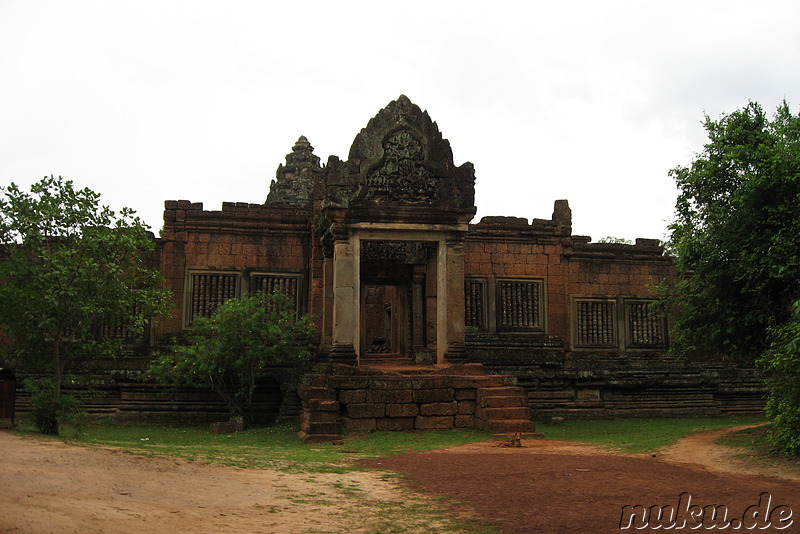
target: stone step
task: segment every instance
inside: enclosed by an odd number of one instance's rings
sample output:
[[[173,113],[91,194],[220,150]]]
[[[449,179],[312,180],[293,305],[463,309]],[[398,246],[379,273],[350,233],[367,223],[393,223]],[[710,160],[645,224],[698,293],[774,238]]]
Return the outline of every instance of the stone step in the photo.
[[[480,407],[487,408],[517,407],[526,406],[526,398],[518,395],[514,395],[510,396],[498,396],[482,397]]]
[[[509,396],[520,396],[526,399],[526,390],[519,386],[498,386],[494,387],[482,387],[477,389],[477,397],[479,401],[484,398],[490,397]]]
[[[531,415],[531,410],[526,406],[516,406],[514,407],[478,408],[476,411],[476,416],[480,419],[488,421],[491,420],[505,420],[526,419],[530,419]]]
[[[302,431],[309,435],[332,435],[341,433],[342,425],[340,422],[315,422],[305,421],[301,423],[301,431]]]
[[[529,419],[505,419],[503,420],[488,420],[483,423],[483,429],[494,434],[507,434],[519,432],[522,433],[535,433],[535,424]]]

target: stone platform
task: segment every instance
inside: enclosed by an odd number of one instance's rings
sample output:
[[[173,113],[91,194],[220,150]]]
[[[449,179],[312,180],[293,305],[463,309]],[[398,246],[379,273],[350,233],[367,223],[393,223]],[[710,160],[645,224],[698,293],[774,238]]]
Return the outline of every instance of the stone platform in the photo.
[[[498,434],[533,433],[535,428],[523,388],[516,386],[515,376],[488,375],[481,364],[459,364],[444,366],[395,365],[393,371],[387,366],[373,364],[369,366],[355,367],[337,364],[322,364],[312,373],[306,374],[298,391],[303,407],[299,437],[306,442],[319,442],[340,440],[344,431],[363,431],[386,430],[398,431],[476,427]]]

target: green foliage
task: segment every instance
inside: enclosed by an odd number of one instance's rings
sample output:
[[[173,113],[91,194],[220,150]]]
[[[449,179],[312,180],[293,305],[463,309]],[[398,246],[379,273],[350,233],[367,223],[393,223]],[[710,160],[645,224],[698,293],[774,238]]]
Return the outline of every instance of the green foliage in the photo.
[[[200,387],[209,387],[222,397],[232,415],[246,415],[253,401],[253,395],[260,380],[286,369],[300,371],[310,360],[314,332],[311,317],[307,315],[298,318],[288,298],[278,292],[270,294],[261,292],[228,301],[215,310],[211,318],[196,318],[189,334],[189,345],[175,346],[171,351],[160,354],[150,367],[151,376],[162,382]]]
[[[709,141],[690,166],[672,169],[671,174],[680,190],[668,248],[676,258],[680,279],[669,295],[670,308],[675,317],[675,345],[678,349],[753,359],[767,347],[767,328],[784,323],[790,315],[791,302],[800,298],[800,173],[800,117],[792,115],[785,101],[770,120],[758,104],[752,103],[717,120],[704,119]]]
[[[118,326],[134,332],[143,330],[148,322],[166,310],[169,292],[161,288],[161,278],[156,270],[147,268],[146,262],[156,246],[144,223],[125,207],[118,213],[99,203],[99,195],[88,189],[75,190],[72,182],[50,176],[36,182],[27,193],[13,183],[0,189],[0,281],[0,325],[10,340],[10,356],[20,359],[26,366],[50,370],[53,374],[54,406],[58,407],[64,369],[74,358],[116,354],[121,344],[99,334],[98,326]]]
[[[80,432],[82,420],[85,415],[78,400],[74,396],[56,392],[55,384],[52,379],[42,379],[34,381],[26,381],[26,389],[30,392],[33,409],[31,413],[32,422],[39,432],[48,435],[58,435],[62,423],[69,423],[77,428],[76,432]]]
[[[765,369],[770,393],[766,408],[767,414],[774,423],[770,436],[772,442],[778,450],[794,455],[800,455],[800,301],[794,303],[792,318],[783,324],[770,330],[771,336],[771,345],[758,362]]]

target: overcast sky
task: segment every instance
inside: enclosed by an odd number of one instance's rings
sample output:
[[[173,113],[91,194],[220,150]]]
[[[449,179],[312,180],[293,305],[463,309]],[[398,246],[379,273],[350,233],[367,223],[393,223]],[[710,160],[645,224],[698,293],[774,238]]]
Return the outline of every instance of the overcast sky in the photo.
[[[332,154],[345,160],[354,137],[380,109],[403,93],[432,116],[451,145],[457,165],[469,160],[476,168],[477,219],[488,214],[550,219],[555,199],[568,199],[573,211],[573,232],[598,239],[607,236],[664,238],[677,192],[667,171],[690,162],[706,141],[702,123],[705,112],[713,118],[757,100],[771,114],[784,98],[796,114],[800,105],[800,4],[797,0],[559,1],[492,2],[398,1],[253,2],[233,1],[0,1],[0,186],[13,182],[26,186],[46,175],[61,175],[101,193],[105,205],[134,208],[156,232],[160,227],[164,199],[188,199],[219,210],[222,201],[263,203],[277,168],[300,135],[306,135],[323,162]]]

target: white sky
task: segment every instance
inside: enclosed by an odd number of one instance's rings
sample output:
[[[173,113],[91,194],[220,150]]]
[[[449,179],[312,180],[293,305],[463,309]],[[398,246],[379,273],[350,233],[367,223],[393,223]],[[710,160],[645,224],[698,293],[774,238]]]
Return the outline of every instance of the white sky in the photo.
[[[691,162],[707,139],[701,124],[704,112],[714,118],[758,100],[770,114],[784,98],[796,114],[800,100],[800,3],[795,0],[551,1],[547,2],[351,1],[74,1],[0,0],[0,185],[28,185],[46,175],[60,175],[97,191],[111,208],[132,207],[156,231],[160,228],[164,199],[202,201],[206,209],[219,209],[222,201],[264,202],[276,169],[301,134],[307,136],[324,163],[331,154],[346,160],[353,138],[381,108],[402,94],[430,113],[453,148],[456,165],[470,160],[475,166],[477,217],[497,214],[550,219],[554,200],[568,198],[573,211],[573,232],[598,238],[606,236],[664,238],[677,193],[668,170]]]

